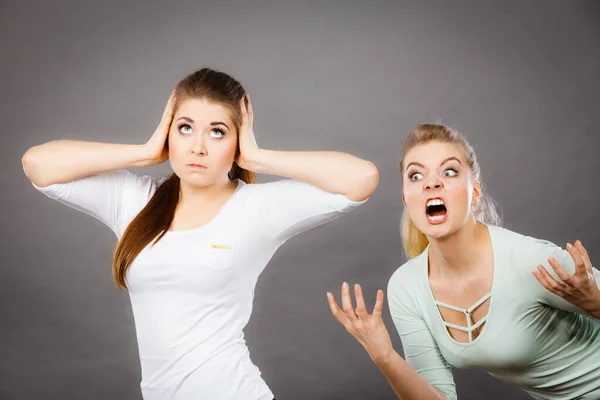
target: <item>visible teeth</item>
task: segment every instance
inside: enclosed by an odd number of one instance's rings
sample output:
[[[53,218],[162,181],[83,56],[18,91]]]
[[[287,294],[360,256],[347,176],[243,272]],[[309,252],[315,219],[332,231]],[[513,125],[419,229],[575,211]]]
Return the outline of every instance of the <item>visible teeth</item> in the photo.
[[[444,215],[436,216],[431,216],[427,215],[428,219],[434,222],[440,221],[444,219],[445,216]]]
[[[444,204],[442,200],[438,199],[433,199],[429,201],[428,200],[427,206],[442,205]]]

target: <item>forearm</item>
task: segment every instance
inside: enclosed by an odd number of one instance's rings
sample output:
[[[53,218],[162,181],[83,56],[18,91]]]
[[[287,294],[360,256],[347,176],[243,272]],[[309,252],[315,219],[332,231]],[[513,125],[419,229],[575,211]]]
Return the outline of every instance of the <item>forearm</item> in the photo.
[[[36,185],[42,187],[57,183],[63,183],[102,172],[126,168],[146,166],[148,160],[147,153],[143,145],[114,144],[93,142],[62,140],[48,142],[31,148],[22,157],[23,166],[26,176]]]
[[[377,360],[375,363],[387,379],[397,396],[402,400],[446,400],[447,398],[440,390],[431,385],[416,372],[397,352],[393,351],[391,355],[384,360]]]
[[[363,201],[372,195],[378,184],[378,171],[373,163],[345,153],[324,151],[278,151],[259,149],[249,162],[251,170],[258,173],[282,176],[303,181],[328,192],[342,194],[354,201]]]

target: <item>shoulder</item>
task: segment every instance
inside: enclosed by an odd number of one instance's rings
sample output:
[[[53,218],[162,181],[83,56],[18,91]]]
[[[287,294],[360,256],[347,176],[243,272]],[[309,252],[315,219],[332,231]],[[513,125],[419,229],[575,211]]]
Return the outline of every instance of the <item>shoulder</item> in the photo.
[[[127,170],[123,169],[123,170],[114,171],[117,178],[118,179],[127,184],[142,187],[153,187],[155,188],[166,181],[169,177],[163,177],[159,178],[149,175],[139,175],[131,172]]]
[[[149,201],[156,191],[158,187],[162,185],[169,177],[158,178],[148,175],[141,175],[135,174],[126,170],[119,170],[114,173],[110,179],[114,179],[116,184],[120,185],[122,189],[124,198],[123,200],[133,200],[138,199],[144,202]]]
[[[286,193],[293,193],[304,190],[321,190],[305,182],[294,179],[284,178],[286,179],[280,179],[268,182],[249,184],[247,184],[242,181],[239,182],[245,186],[244,190],[254,195],[265,196],[276,195]]]
[[[572,260],[568,252],[551,241],[543,238],[539,238],[514,232],[504,228],[492,227],[491,230],[496,239],[496,244],[502,247],[501,251],[507,252],[511,258],[511,263],[517,267],[519,271],[534,271],[539,264],[546,265],[549,257],[553,257],[570,269],[568,265]]]
[[[420,254],[420,255],[409,260],[403,264],[393,273],[388,282],[387,289],[388,299],[392,313],[401,310],[405,312],[417,313],[419,306],[422,302],[420,299],[426,292],[426,286],[427,250]]]
[[[113,196],[115,200],[122,201],[123,196],[135,196],[136,193],[152,193],[155,189],[159,181],[148,175],[140,176],[132,173],[124,169],[115,170],[98,173],[63,183],[58,183],[43,187],[39,187],[32,183],[35,188],[51,197],[68,200],[74,192],[80,196],[84,195],[101,198],[104,196]]]
[[[292,179],[280,179],[275,181],[248,184],[239,179],[239,184],[242,185],[243,190],[248,193],[265,193],[274,192],[298,185],[302,185],[303,182]]]
[[[398,288],[402,288],[406,286],[410,286],[412,282],[419,278],[420,274],[426,273],[422,270],[427,267],[427,256],[426,251],[417,256],[409,260],[396,269],[390,278],[388,284],[388,290],[394,290]]]
[[[273,182],[263,183],[247,183],[238,178],[238,186],[236,190],[236,197],[243,198],[244,207],[255,205],[260,202],[265,198],[269,198],[269,192],[277,189],[275,189],[277,181]]]
[[[152,198],[157,190],[169,177],[158,178],[148,175],[140,175],[124,170],[119,170],[112,173],[108,178],[112,187],[116,187],[116,192],[120,192],[120,200],[119,198],[121,216],[124,221],[128,222],[143,209]]]
[[[514,232],[504,228],[494,227],[493,228],[499,238],[505,243],[511,246],[512,252],[521,256],[534,257],[549,256],[555,253],[559,253],[564,250],[551,241],[544,238],[539,238]]]
[[[296,206],[305,209],[311,209],[311,206],[315,206],[322,205],[333,211],[343,212],[351,210],[367,202],[368,198],[362,201],[354,201],[339,193],[332,193],[306,182],[295,179],[287,178],[269,182],[248,185],[248,193],[257,199],[274,203],[284,203],[288,205],[288,208]]]

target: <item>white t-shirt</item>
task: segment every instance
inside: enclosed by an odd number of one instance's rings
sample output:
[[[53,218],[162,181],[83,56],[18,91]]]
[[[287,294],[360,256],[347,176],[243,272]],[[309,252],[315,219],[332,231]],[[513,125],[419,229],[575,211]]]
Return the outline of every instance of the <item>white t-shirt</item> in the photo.
[[[272,400],[273,395],[261,377],[260,370],[251,362],[243,332],[251,314],[255,284],[260,274],[277,249],[288,239],[303,231],[332,220],[364,202],[354,202],[339,194],[332,194],[300,181],[287,179],[263,184],[247,184],[240,180],[234,193],[215,217],[205,225],[190,230],[169,232],[155,245],[146,247],[132,263],[126,277],[134,316],[142,373],[141,390],[145,400],[192,399],[244,400]],[[158,180],[150,176],[138,176],[123,169],[99,174],[62,184],[55,184],[45,188],[35,187],[48,196],[92,216],[107,224],[119,239],[130,222],[147,203],[164,179]]]

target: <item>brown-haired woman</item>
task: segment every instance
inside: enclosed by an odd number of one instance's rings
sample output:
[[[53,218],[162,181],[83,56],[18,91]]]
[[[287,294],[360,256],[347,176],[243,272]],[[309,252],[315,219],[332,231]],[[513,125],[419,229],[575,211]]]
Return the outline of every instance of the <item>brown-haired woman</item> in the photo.
[[[342,286],[342,312],[330,292],[327,297],[333,314],[364,347],[402,400],[457,399],[451,367],[481,369],[500,379],[516,385],[537,399],[565,399],[600,400],[600,292],[596,280],[600,280],[600,272],[592,267],[587,253],[578,240],[574,246],[567,245],[568,252],[547,241],[521,235],[501,227],[493,203],[481,189],[479,165],[474,151],[463,135],[443,125],[425,124],[419,126],[406,138],[400,167],[403,183],[402,197],[405,209],[402,219],[402,238],[409,261],[396,270],[388,284],[389,305],[393,321],[400,335],[406,361],[393,349],[387,330],[382,322],[383,292],[379,290],[373,314],[367,313],[360,286],[355,284],[356,310],[352,305],[348,284]]]
[[[133,309],[142,369],[141,389],[145,400],[188,399],[270,400],[274,397],[250,359],[242,331],[251,314],[254,288],[258,277],[276,250],[292,236],[333,219],[366,201],[376,189],[379,174],[372,163],[347,154],[336,152],[293,152],[265,150],[258,147],[252,130],[253,114],[249,98],[240,83],[224,73],[205,68],[188,76],[177,85],[166,106],[161,122],[152,137],[143,146],[67,141],[54,141],[30,148],[23,157],[23,168],[33,185],[48,196],[95,217],[111,227],[118,239],[113,265],[114,279],[119,286],[128,290]],[[174,172],[168,179],[157,180],[152,177],[135,175],[123,169],[162,163],[168,159]],[[254,173],[270,174],[290,178],[257,185]]]

